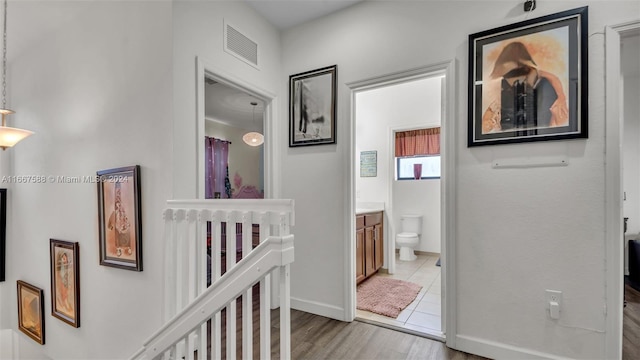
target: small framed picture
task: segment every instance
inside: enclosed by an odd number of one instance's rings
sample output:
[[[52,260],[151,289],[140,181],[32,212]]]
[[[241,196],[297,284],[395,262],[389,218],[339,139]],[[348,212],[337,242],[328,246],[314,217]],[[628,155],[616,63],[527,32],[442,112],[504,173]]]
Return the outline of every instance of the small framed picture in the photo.
[[[43,290],[18,279],[17,284],[18,318],[18,329],[40,344],[45,344],[44,309],[44,301]]]
[[[289,102],[290,112],[289,143],[290,147],[311,145],[330,144],[336,143],[336,87],[337,65],[327,67],[290,76],[289,85],[290,97]]]
[[[76,242],[72,242],[50,239],[51,292],[51,311],[53,316],[63,321],[76,328],[80,327],[80,285],[79,262],[79,244]]]
[[[588,138],[588,95],[587,6],[480,32],[469,36],[468,146],[473,146],[580,138]]]
[[[140,186],[140,165],[97,171],[99,230],[99,241],[100,261],[101,265],[136,271],[142,271],[142,238]]]

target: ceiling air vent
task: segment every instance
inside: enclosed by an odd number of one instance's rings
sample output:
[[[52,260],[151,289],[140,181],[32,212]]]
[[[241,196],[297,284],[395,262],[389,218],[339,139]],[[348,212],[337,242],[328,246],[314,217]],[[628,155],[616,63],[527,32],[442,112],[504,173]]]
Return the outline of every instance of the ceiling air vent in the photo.
[[[225,42],[224,47],[225,51],[237,57],[248,64],[258,68],[258,45],[253,41],[236,29],[227,23],[225,23]]]

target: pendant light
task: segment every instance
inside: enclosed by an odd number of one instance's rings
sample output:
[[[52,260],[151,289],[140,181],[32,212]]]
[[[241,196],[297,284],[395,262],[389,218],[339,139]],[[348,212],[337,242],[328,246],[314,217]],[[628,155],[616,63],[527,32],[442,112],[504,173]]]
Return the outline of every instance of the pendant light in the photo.
[[[0,147],[5,151],[7,147],[11,147],[23,139],[33,134],[33,132],[17,128],[6,127],[6,116],[16,112],[6,108],[6,87],[7,39],[7,0],[4,0],[4,12],[3,35],[3,57],[2,88],[2,108],[0,109],[0,113],[2,117],[2,123],[0,127]]]
[[[264,141],[264,137],[261,133],[257,132],[247,132],[242,138],[245,143],[251,146],[257,146],[262,145]],[[255,107],[257,104],[257,102],[252,102],[250,103],[253,107],[253,114],[252,119],[254,123],[255,121]]]

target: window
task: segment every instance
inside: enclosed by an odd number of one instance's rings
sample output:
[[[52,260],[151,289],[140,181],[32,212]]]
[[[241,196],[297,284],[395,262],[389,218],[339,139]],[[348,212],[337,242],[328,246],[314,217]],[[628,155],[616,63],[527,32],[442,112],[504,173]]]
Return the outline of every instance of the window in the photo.
[[[429,156],[396,157],[396,174],[397,180],[412,180],[416,179],[414,172],[414,164],[421,164],[421,170],[420,179],[435,179],[440,178],[441,171],[440,162],[440,155],[433,155]]]

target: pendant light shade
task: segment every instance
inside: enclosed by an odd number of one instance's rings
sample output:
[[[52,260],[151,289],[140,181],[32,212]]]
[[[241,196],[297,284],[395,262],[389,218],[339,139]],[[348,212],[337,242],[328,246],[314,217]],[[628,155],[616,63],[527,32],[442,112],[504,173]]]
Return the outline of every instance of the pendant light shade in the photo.
[[[253,146],[258,146],[263,144],[264,142],[264,137],[261,133],[257,132],[249,132],[245,134],[244,134],[242,138],[244,142],[248,145]],[[253,106],[253,115],[252,119],[255,123],[255,107],[257,104],[257,102],[253,102],[249,103]]]
[[[3,50],[2,95],[2,108],[0,108],[0,113],[2,117],[2,123],[0,127],[0,147],[4,150],[9,147],[11,147],[23,139],[33,134],[33,132],[17,128],[6,127],[6,116],[15,113],[15,112],[6,108],[6,86],[7,40],[7,0],[4,0],[4,11],[3,34]]]

